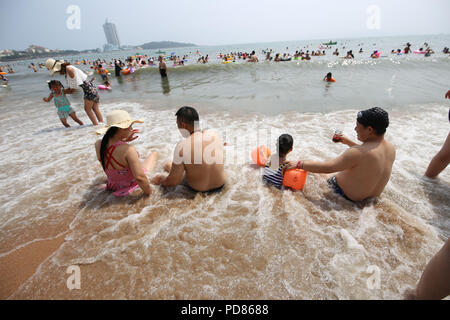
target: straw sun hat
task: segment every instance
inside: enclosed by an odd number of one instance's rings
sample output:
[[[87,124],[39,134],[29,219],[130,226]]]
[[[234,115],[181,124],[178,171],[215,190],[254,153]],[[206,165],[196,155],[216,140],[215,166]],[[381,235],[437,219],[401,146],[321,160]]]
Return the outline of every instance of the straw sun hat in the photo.
[[[65,63],[64,62],[64,60],[57,60],[50,58],[48,60],[47,58],[45,65],[48,70],[50,70],[50,75],[52,75],[56,72],[59,72],[61,69],[61,64]]]
[[[127,111],[121,110],[114,110],[109,113],[106,118],[106,123],[107,123],[105,127],[96,131],[96,134],[100,135],[106,133],[107,130],[111,127],[116,127],[120,128],[125,129],[129,127],[133,124],[136,123],[142,123],[145,121],[142,119],[132,120],[130,116]]]

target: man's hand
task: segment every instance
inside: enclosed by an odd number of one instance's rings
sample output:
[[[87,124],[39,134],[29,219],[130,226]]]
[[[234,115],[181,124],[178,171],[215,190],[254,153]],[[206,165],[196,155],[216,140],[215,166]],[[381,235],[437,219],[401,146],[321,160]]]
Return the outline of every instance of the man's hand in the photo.
[[[297,165],[297,162],[292,161],[288,161],[287,160],[286,165],[284,168],[285,170],[296,169]]]
[[[445,98],[450,99],[450,90],[445,94]]]
[[[157,175],[151,179],[151,183],[155,185],[161,185],[161,184],[164,180],[166,177],[163,175]]]
[[[48,102],[48,99],[45,97],[42,99],[46,102]]]

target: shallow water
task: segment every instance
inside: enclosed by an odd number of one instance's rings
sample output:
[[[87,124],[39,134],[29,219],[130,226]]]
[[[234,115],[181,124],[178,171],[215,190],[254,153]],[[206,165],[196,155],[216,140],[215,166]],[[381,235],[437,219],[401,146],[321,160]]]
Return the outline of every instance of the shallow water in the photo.
[[[184,100],[199,110],[202,127],[216,129],[225,140],[227,185],[222,193],[209,196],[195,195],[182,186],[167,190],[156,187],[148,200],[137,194],[124,199],[117,199],[102,189],[105,178],[94,152],[95,129],[92,125],[78,126],[69,120],[73,127],[67,130],[60,124],[53,105],[41,101],[49,92],[40,81],[47,77],[43,73],[20,75],[1,96],[0,135],[0,182],[3,191],[0,195],[0,257],[33,240],[53,237],[70,228],[66,241],[10,298],[215,299],[401,299],[405,290],[416,285],[426,264],[450,234],[449,212],[450,170],[444,170],[436,180],[424,178],[423,174],[429,162],[441,147],[448,133],[448,103],[443,98],[448,80],[448,58],[442,57],[435,61],[415,61],[396,64],[389,60],[373,65],[338,66],[343,72],[341,77],[350,79],[352,73],[375,73],[366,81],[348,80],[353,84],[339,87],[342,80],[328,87],[319,80],[296,90],[301,81],[294,74],[302,65],[278,65],[268,64],[206,67],[208,75],[202,80],[196,66],[169,74],[171,92],[163,96],[159,75],[152,70],[114,87],[111,93],[103,92],[100,106],[104,116],[113,109],[126,109],[132,116],[145,118],[146,123],[135,126],[143,131],[134,143],[142,157],[153,151],[159,151],[158,164],[153,174],[163,172],[163,162],[171,159],[174,146],[182,138],[176,127],[174,113]],[[303,192],[280,191],[261,184],[262,171],[251,163],[250,150],[263,143],[274,151],[276,138],[284,132],[294,136],[294,147],[287,159],[327,159],[341,154],[347,146],[331,143],[332,132],[339,126],[347,136],[356,139],[354,129],[356,112],[373,105],[382,105],[389,111],[390,123],[386,137],[398,150],[390,181],[380,198],[356,205],[333,193],[326,184],[326,175],[309,174]],[[429,80],[422,87],[411,81],[392,84],[392,98],[383,93],[393,72],[388,66],[398,66],[396,79],[417,73]],[[69,291],[66,286],[66,268],[71,265],[81,266],[81,289]],[[84,122],[89,123],[81,104],[82,95],[78,93],[70,97],[73,107]],[[380,289],[370,289],[370,266],[376,266],[380,276]],[[317,64],[306,71],[322,76],[329,66]],[[281,81],[269,78],[277,71],[283,74]],[[259,81],[250,81],[254,71]],[[413,104],[412,97],[422,97]],[[279,92],[280,104],[275,96]],[[254,91],[255,97],[247,96]]]

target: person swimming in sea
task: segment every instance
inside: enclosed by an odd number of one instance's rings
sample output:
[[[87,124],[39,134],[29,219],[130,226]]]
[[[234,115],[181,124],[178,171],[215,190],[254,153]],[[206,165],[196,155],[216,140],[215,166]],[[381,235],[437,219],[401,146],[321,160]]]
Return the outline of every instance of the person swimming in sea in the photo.
[[[332,73],[330,72],[324,77],[323,81],[332,82],[336,82],[336,80],[332,77]]]
[[[349,51],[348,51],[346,56],[345,59],[353,59],[354,57],[353,52],[352,54],[352,50],[351,50]]]
[[[4,75],[0,75],[0,80],[2,81],[2,85],[6,87],[8,84],[8,78]]]
[[[167,67],[165,62],[162,56],[160,56],[158,57],[159,63],[159,68],[160,74],[162,78],[167,78]]]

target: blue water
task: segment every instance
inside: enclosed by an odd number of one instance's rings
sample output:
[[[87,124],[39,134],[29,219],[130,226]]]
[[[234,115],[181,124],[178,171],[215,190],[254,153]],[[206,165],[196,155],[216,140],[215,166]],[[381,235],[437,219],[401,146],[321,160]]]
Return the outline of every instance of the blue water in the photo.
[[[183,104],[200,105],[203,110],[245,111],[272,114],[289,111],[310,112],[323,112],[380,105],[386,108],[409,108],[410,104],[440,103],[450,81],[450,55],[442,53],[443,48],[450,45],[450,35],[425,36],[355,39],[334,39],[339,43],[326,52],[326,56],[313,56],[310,61],[266,62],[262,50],[273,49],[273,57],[277,52],[294,54],[296,50],[316,50],[320,44],[329,40],[247,44],[189,48],[163,49],[168,54],[175,52],[178,56],[188,55],[188,61],[185,66],[172,67],[172,62],[168,61],[168,82],[161,81],[157,67],[138,70],[133,74],[116,78],[113,71],[110,76],[113,90],[109,92],[102,92],[101,102],[129,101],[142,102],[152,101],[152,108],[164,109]],[[37,74],[27,67],[31,60],[11,63],[18,73],[9,75],[10,89],[0,91],[0,102],[14,103],[24,98],[38,100],[48,92],[45,81],[51,79],[46,70],[41,68]],[[56,57],[71,62],[84,59],[104,59],[108,62],[113,58],[124,59],[128,56],[139,54],[157,57],[156,50],[134,50],[94,54],[83,56]],[[236,63],[224,64],[217,57],[218,53],[257,51],[260,63],[249,63],[238,59]],[[392,55],[390,51],[398,48],[403,49],[406,42],[410,42],[413,50],[420,49],[426,41],[435,52],[429,57],[420,54]],[[323,82],[323,78],[330,71],[338,82],[331,84]],[[208,64],[196,64],[197,57],[208,55],[210,60]],[[343,59],[347,50],[352,50],[356,58],[351,60]],[[371,59],[370,54],[375,50],[383,52],[379,59]],[[331,54],[336,47],[340,50],[339,58]],[[86,65],[79,65],[83,71],[93,71]],[[64,80],[61,76],[56,75],[52,78]],[[101,78],[97,75],[97,84],[101,84]],[[45,62],[45,58],[34,62]],[[359,54],[360,47],[364,52]]]

